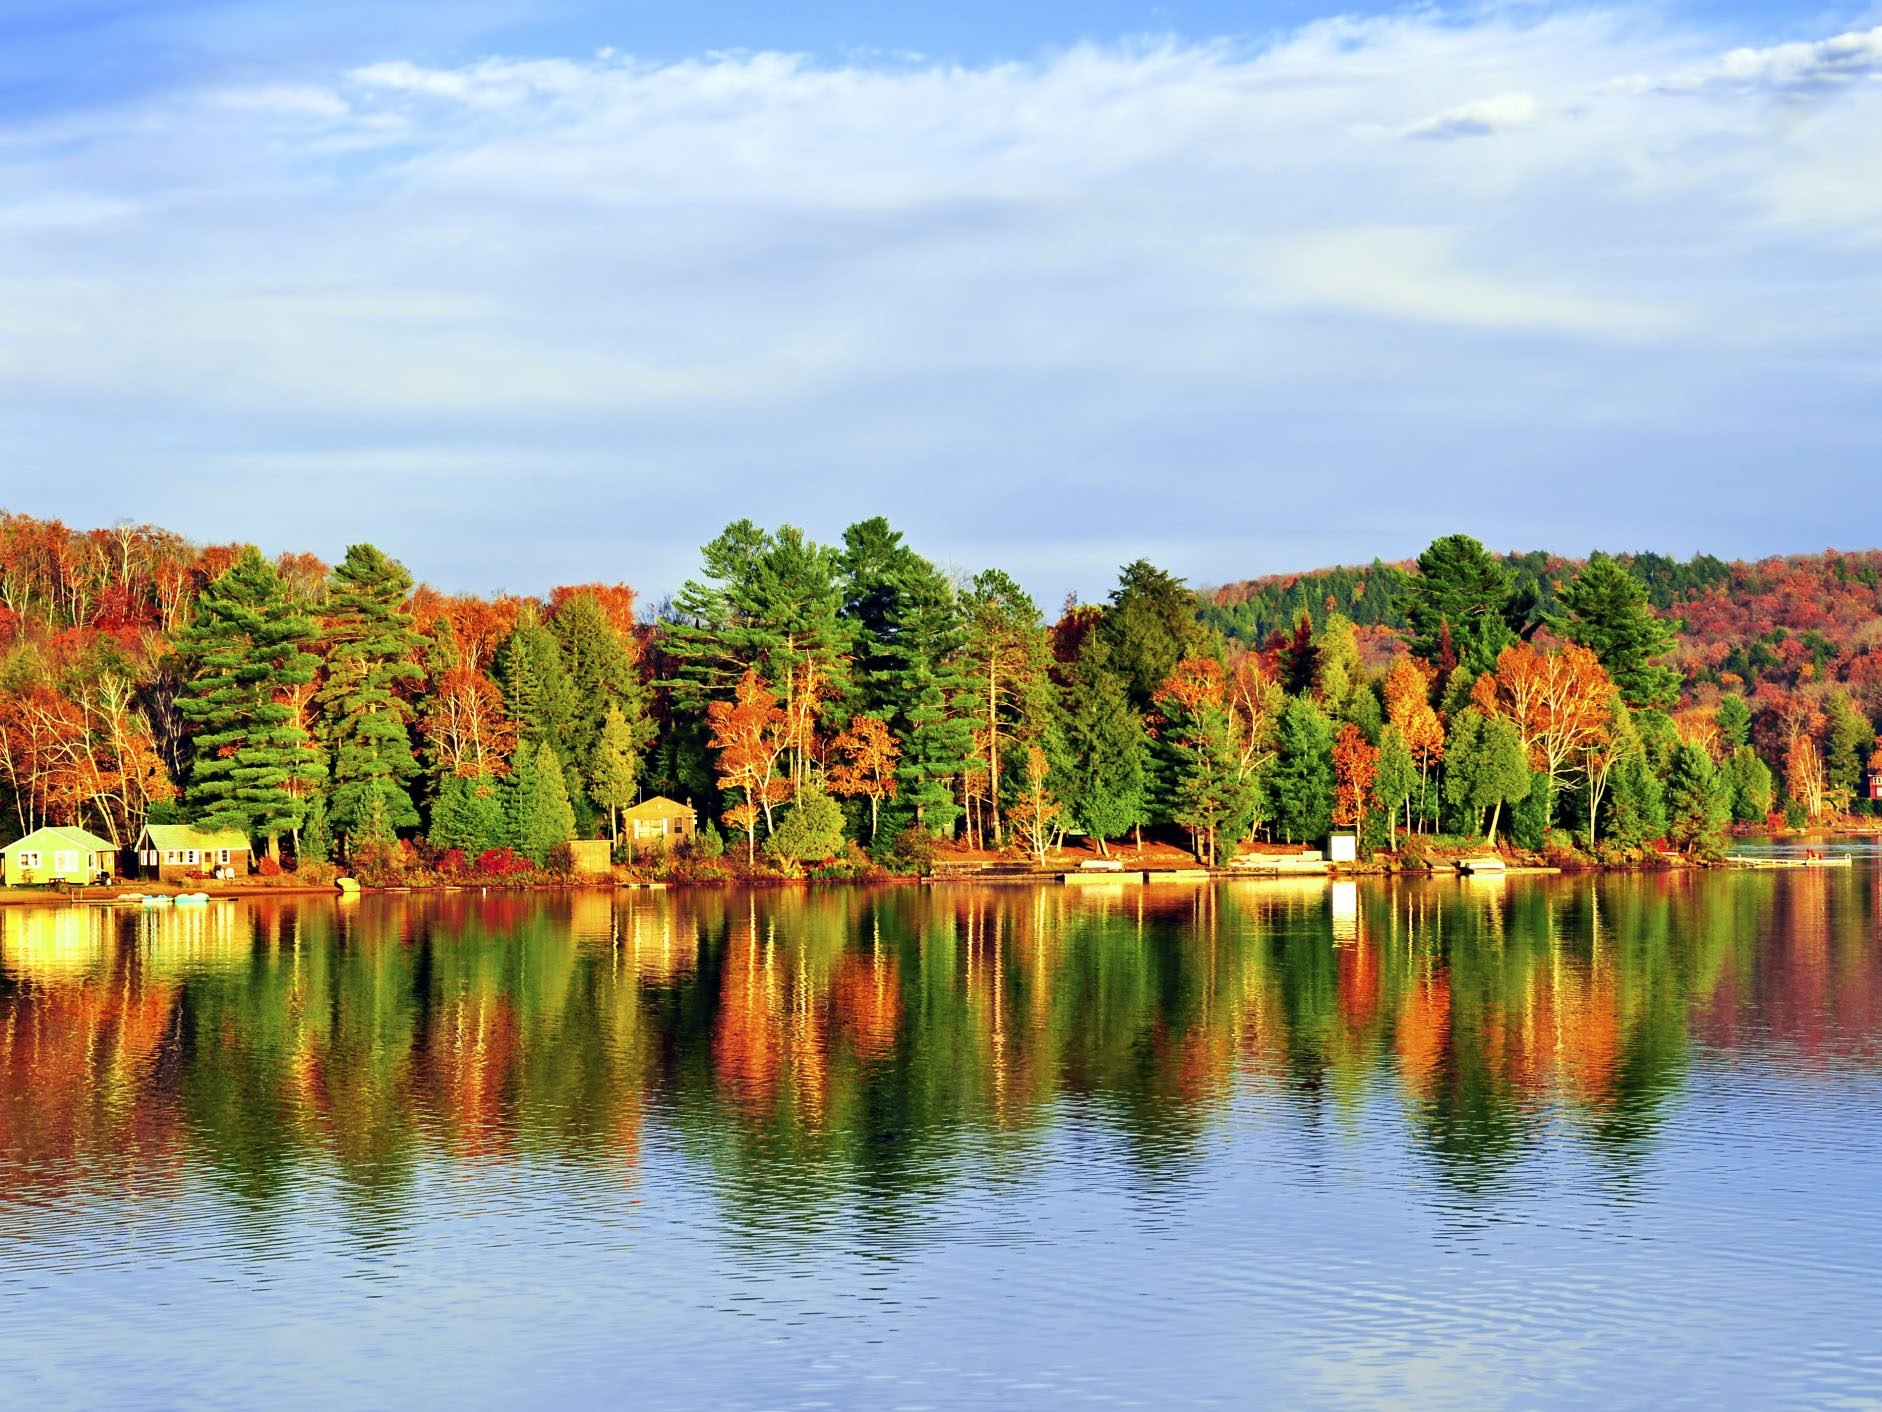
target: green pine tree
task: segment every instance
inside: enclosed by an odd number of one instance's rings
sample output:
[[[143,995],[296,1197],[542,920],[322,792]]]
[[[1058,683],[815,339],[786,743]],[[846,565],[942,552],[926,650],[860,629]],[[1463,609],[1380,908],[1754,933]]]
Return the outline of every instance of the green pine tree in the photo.
[[[496,678],[509,714],[517,724],[520,742],[532,747],[547,745],[562,759],[566,756],[572,721],[577,709],[574,689],[556,636],[528,617],[512,630],[498,649],[495,661]]]
[[[1609,841],[1624,848],[1637,849],[1663,837],[1667,829],[1663,789],[1646,753],[1642,750],[1629,754],[1615,770],[1608,796],[1607,821],[1602,833]]]
[[[451,775],[444,780],[433,803],[428,838],[434,847],[441,849],[460,849],[472,860],[489,850],[502,847],[509,841],[503,789],[494,776],[467,777]]]
[[[1400,605],[1407,619],[1413,654],[1447,672],[1460,665],[1472,678],[1494,668],[1498,654],[1517,639],[1511,619],[1521,614],[1510,571],[1473,538],[1458,534],[1437,539],[1418,558],[1419,573],[1410,579]]]
[[[902,749],[897,769],[898,802],[911,812],[917,825],[937,836],[949,836],[961,812],[955,785],[968,767],[974,727],[967,717],[969,685],[958,660],[965,634],[957,596],[942,575],[930,571],[900,582],[886,647],[897,706],[889,720]]]
[[[1058,795],[1067,805],[1075,826],[1096,840],[1102,852],[1108,852],[1106,842],[1147,821],[1147,738],[1142,720],[1132,708],[1123,679],[1109,669],[1110,649],[1100,634],[1088,634],[1075,661],[1066,668],[1058,739],[1061,745]]]
[[[1680,851],[1696,857],[1714,857],[1720,852],[1724,831],[1730,817],[1729,785],[1717,770],[1709,754],[1700,746],[1681,744],[1675,752],[1665,788],[1667,838]]]
[[[185,795],[191,819],[205,829],[231,829],[266,840],[270,856],[279,858],[279,836],[297,830],[305,818],[307,800],[324,776],[324,765],[297,712],[284,698],[313,681],[319,659],[306,649],[315,636],[312,622],[294,609],[277,573],[253,546],[246,547],[229,569],[202,591],[191,623],[176,640],[185,679],[177,708],[193,730],[193,756]]]
[[[1179,661],[1191,656],[1212,655],[1221,650],[1217,635],[1200,621],[1198,596],[1184,581],[1141,559],[1124,567],[1096,630],[1109,649],[1109,668],[1124,680],[1133,708],[1142,716]]]
[[[308,801],[305,819],[297,838],[296,858],[297,866],[302,862],[325,863],[331,860],[333,843],[325,792],[315,792]]]
[[[1730,751],[1749,744],[1752,714],[1744,698],[1736,694],[1728,694],[1720,698],[1715,711],[1715,721],[1725,748]]]
[[[415,657],[425,641],[412,627],[406,600],[413,584],[409,574],[372,545],[352,545],[330,577],[326,602],[326,680],[316,696],[321,734],[331,754],[330,808],[333,827],[347,837],[359,834],[375,809],[392,830],[413,829],[420,823],[408,783],[420,771],[407,728],[413,712],[397,688],[423,675]]]
[[[1725,769],[1730,795],[1732,819],[1739,823],[1763,823],[1770,812],[1774,796],[1774,780],[1771,770],[1749,745],[1739,744],[1729,757]]]
[[[1289,842],[1306,842],[1322,838],[1331,830],[1334,781],[1332,755],[1335,733],[1332,725],[1311,699],[1293,698],[1288,701],[1280,717],[1275,760],[1268,782],[1275,825]]]
[[[1613,558],[1596,552],[1559,596],[1565,614],[1550,619],[1551,626],[1567,639],[1591,649],[1603,665],[1629,705],[1637,709],[1668,707],[1679,697],[1680,674],[1650,660],[1668,653],[1674,645],[1674,631],[1651,612],[1646,585]]]
[[[639,748],[636,733],[618,704],[609,706],[590,764],[590,791],[595,802],[608,812],[610,838],[619,841],[619,812],[634,803],[637,785]]]
[[[544,742],[533,749],[522,747],[512,769],[509,832],[516,851],[541,866],[547,863],[551,849],[575,838],[575,817],[568,795],[563,768],[553,749]]]
[[[551,624],[574,695],[564,738],[565,759],[584,763],[583,791],[594,798],[594,763],[611,716],[618,716],[625,743],[617,736],[616,745],[636,759],[652,735],[633,645],[623,638],[593,594],[577,592],[557,609]]]

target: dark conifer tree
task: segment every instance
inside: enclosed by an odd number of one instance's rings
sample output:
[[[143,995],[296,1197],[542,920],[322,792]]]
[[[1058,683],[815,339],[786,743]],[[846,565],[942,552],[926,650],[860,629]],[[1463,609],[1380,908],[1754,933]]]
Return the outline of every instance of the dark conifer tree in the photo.
[[[279,836],[299,829],[309,799],[325,769],[294,708],[281,699],[313,680],[319,659],[306,649],[314,637],[313,623],[292,608],[275,569],[250,545],[199,597],[193,622],[177,638],[178,655],[184,665],[185,685],[176,705],[195,733],[186,802],[193,823],[208,829],[228,828],[266,841],[270,855],[279,858]]]
[[[408,784],[420,771],[407,728],[413,712],[398,687],[423,675],[416,657],[425,640],[412,629],[406,599],[413,585],[409,574],[371,545],[353,545],[331,575],[326,602],[326,678],[316,697],[322,737],[331,753],[329,809],[333,829],[348,838],[362,830],[376,798],[386,824],[395,831],[416,828],[420,820]]]

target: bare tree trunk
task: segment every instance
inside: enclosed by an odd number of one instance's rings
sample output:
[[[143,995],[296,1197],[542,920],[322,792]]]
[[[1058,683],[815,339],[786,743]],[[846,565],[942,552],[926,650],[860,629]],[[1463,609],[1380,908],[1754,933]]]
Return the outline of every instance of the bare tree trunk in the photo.
[[[997,720],[997,654],[989,653],[988,748],[989,770],[989,806],[992,819],[993,838],[997,847],[1002,841],[998,799],[999,771],[999,746]]]

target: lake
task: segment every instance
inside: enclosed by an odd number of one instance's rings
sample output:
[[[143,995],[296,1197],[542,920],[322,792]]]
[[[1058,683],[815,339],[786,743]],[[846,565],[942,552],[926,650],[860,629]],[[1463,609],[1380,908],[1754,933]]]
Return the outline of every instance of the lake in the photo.
[[[0,908],[0,1401],[26,1406],[1428,1406],[1876,1406],[1882,1403],[1882,876],[1870,855],[1848,870],[1466,880],[459,895],[242,902],[180,911]]]

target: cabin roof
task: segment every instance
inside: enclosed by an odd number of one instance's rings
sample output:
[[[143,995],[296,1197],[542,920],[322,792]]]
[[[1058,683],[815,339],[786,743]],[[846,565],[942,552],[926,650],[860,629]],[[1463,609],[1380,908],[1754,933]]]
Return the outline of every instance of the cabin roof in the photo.
[[[115,852],[117,846],[81,828],[63,825],[42,827],[0,850],[9,854],[17,850],[33,848],[43,851],[56,841],[68,847],[90,852],[107,851]]]
[[[692,817],[695,813],[695,809],[664,796],[655,796],[624,811],[623,818]]]
[[[146,824],[142,837],[148,840],[148,847],[160,850],[211,849],[249,850],[251,846],[246,836],[235,830],[206,831],[187,824]],[[140,847],[145,846],[140,839]]]

